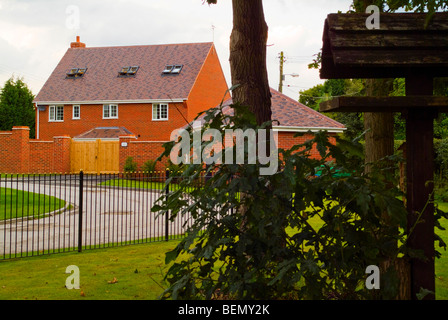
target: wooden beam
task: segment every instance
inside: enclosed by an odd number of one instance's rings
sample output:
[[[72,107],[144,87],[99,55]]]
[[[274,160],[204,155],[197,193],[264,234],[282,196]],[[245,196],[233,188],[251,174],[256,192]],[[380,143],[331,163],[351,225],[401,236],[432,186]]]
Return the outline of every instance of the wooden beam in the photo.
[[[416,48],[425,49],[433,49],[448,48],[448,31],[438,32],[432,32],[427,34],[421,35],[409,33],[387,33],[381,30],[368,30],[368,32],[360,32],[354,33],[348,30],[344,32],[338,32],[330,31],[328,39],[331,39],[331,45],[333,49],[356,49],[358,50],[372,48],[377,49],[404,49],[415,50]]]
[[[434,120],[438,113],[429,112],[424,108],[410,110],[406,115],[406,137],[407,195],[408,225],[407,229],[408,235],[407,245],[409,249],[421,251],[426,259],[411,258],[411,297],[416,300],[416,295],[423,289],[435,292],[435,280],[434,215],[434,130]],[[426,94],[429,99],[433,92],[433,80],[425,75],[417,75],[406,79],[406,92],[407,96]],[[435,295],[430,293],[425,299],[435,300]]]
[[[403,112],[415,109],[431,110],[442,113],[448,113],[448,97],[418,96],[406,96],[402,97],[339,97],[320,103],[320,111],[323,112]]]
[[[420,69],[433,77],[448,77],[448,13],[435,13],[428,22],[428,14],[400,13],[387,14],[383,12],[380,16],[380,30],[369,30],[366,26],[367,14],[329,14],[325,22],[323,38],[322,61],[320,75],[322,79],[361,78],[406,78],[412,75],[413,69]]]
[[[428,16],[427,13],[381,13],[381,22],[380,31],[403,32],[432,31],[444,31],[448,30],[448,13],[436,13],[429,22],[426,28],[425,28]],[[354,32],[372,32],[366,28],[366,20],[371,14],[344,14],[334,13],[327,16],[330,31],[342,31],[351,30]]]

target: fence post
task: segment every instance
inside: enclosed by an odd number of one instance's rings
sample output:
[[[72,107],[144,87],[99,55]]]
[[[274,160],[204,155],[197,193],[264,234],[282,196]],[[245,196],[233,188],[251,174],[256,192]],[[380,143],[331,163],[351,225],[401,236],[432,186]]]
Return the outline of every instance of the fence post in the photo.
[[[169,241],[169,212],[168,209],[165,213],[165,241]],[[165,181],[167,181],[169,179],[170,175],[169,169],[167,169],[166,172],[166,177]],[[169,184],[165,191],[166,193],[166,200],[168,200],[169,188]]]
[[[78,229],[78,252],[82,252],[82,228],[83,208],[83,181],[84,175],[83,171],[80,171],[79,178],[79,210]]]

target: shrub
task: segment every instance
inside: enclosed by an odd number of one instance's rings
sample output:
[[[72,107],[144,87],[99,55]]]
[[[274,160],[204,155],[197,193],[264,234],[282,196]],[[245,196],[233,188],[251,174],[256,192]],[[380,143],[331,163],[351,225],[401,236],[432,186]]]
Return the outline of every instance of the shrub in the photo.
[[[145,162],[141,168],[142,171],[145,172],[149,173],[150,172],[154,172],[156,167],[157,162],[154,160],[149,160]]]
[[[131,172],[136,172],[138,167],[138,165],[133,159],[133,157],[127,157],[125,163],[124,167],[124,171],[128,173]]]

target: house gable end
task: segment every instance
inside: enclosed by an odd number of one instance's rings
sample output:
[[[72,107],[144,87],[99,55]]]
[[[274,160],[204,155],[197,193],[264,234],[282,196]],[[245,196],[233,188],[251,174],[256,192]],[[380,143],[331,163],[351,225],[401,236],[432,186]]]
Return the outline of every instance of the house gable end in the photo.
[[[228,91],[228,87],[221,64],[219,60],[215,46],[212,45],[204,62],[195,80],[195,82],[188,96],[187,102],[188,108],[188,121],[191,122],[200,112],[205,111],[220,104],[231,97]]]

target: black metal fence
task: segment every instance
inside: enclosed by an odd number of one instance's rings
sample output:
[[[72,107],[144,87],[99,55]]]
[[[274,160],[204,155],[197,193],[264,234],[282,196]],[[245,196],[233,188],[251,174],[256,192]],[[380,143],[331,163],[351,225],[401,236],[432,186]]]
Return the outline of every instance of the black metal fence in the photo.
[[[191,219],[187,216],[179,217],[171,222],[167,213],[150,212],[157,199],[168,191],[163,189],[169,172],[108,174],[90,175],[81,172],[77,174],[19,175],[0,175],[0,260],[46,254],[94,249],[177,239],[182,238]]]

